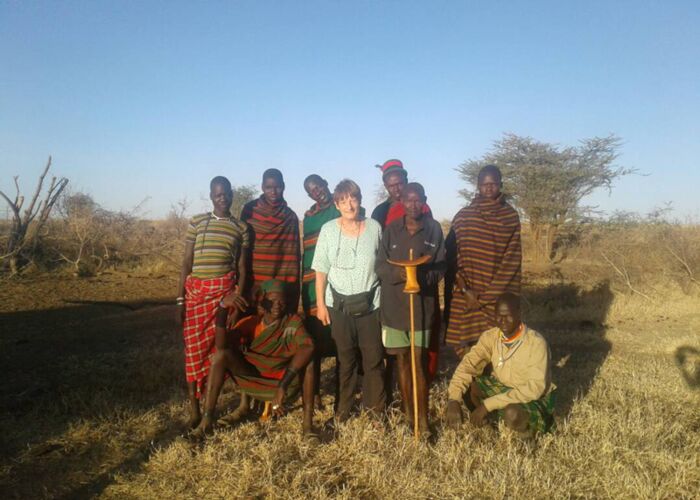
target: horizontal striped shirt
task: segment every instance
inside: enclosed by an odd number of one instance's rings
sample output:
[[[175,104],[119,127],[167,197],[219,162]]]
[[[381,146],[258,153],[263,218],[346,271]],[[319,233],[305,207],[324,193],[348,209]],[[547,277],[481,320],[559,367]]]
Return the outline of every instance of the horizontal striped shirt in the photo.
[[[191,276],[202,279],[211,278],[225,275],[232,270],[236,272],[236,264],[242,249],[249,247],[249,231],[246,224],[232,217],[225,219],[217,219],[210,213],[203,213],[195,216],[190,220],[186,235],[186,241],[194,244],[194,256]]]
[[[321,228],[326,222],[340,217],[340,213],[331,201],[326,207],[322,208],[317,204],[312,207],[305,214],[303,225],[302,287],[302,300],[303,308],[306,314],[316,314],[315,272],[312,268],[314,254]]]

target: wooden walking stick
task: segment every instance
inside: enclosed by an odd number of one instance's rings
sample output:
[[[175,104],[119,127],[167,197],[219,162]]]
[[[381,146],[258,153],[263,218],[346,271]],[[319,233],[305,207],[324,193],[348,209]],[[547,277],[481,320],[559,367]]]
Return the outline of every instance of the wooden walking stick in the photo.
[[[390,264],[406,268],[406,281],[403,292],[409,294],[410,334],[410,345],[411,361],[412,383],[413,406],[414,428],[414,438],[419,441],[417,378],[415,359],[415,335],[414,312],[414,295],[420,292],[420,285],[417,279],[417,267],[431,260],[431,256],[425,255],[417,259],[413,260],[413,249],[409,249],[409,260],[387,260]]]

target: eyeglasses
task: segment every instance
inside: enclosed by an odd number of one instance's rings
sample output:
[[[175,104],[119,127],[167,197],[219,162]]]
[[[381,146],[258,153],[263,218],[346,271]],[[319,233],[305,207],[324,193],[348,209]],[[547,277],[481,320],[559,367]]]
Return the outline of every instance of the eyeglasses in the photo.
[[[360,236],[359,233],[355,240],[355,244],[354,248],[344,248],[343,253],[341,257],[342,230],[338,230],[338,238],[336,254],[334,266],[335,267],[340,270],[350,270],[354,269],[356,265],[358,244]]]

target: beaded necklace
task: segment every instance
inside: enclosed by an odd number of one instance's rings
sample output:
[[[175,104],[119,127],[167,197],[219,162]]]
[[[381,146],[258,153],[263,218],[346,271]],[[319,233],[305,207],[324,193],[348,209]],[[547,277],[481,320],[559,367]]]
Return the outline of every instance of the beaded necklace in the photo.
[[[500,333],[500,341],[498,345],[499,359],[497,367],[500,368],[511,358],[522,344],[525,327],[522,322],[514,335],[509,338],[504,335],[502,331]],[[503,350],[505,345],[509,345],[509,352],[504,356]]]
[[[221,220],[226,220],[230,221],[231,220],[231,216],[221,217],[217,216],[213,211],[209,212],[209,216],[207,219],[203,234],[202,243],[202,245],[200,249],[200,255],[201,255],[204,249],[204,244],[206,240],[207,230],[212,217],[218,221]]]

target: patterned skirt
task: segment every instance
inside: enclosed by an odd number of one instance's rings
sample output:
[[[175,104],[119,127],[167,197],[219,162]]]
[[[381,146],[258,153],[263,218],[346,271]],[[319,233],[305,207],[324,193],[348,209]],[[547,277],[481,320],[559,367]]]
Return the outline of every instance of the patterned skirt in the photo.
[[[218,305],[225,295],[235,287],[235,273],[232,272],[218,278],[202,279],[188,276],[185,285],[186,293],[185,302],[186,306],[185,319],[183,331],[185,351],[185,364],[186,378],[188,382],[196,382],[196,395],[200,398],[210,367],[210,358],[215,350],[215,317]]]
[[[556,427],[553,415],[556,395],[556,389],[548,394],[537,400],[526,403],[520,403],[519,406],[526,411],[529,417],[528,429],[535,432],[536,434],[553,432]],[[477,376],[475,380],[478,387],[485,396],[489,397],[506,392],[511,389],[500,382],[494,376],[488,375]],[[502,419],[504,411],[502,409],[492,412],[497,421]]]

